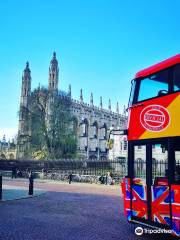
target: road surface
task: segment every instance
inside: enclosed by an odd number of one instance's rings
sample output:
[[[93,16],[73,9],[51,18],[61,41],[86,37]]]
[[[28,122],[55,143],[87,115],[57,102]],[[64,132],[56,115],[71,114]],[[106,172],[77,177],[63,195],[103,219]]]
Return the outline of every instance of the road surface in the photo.
[[[46,191],[47,192],[37,197],[3,202],[0,202],[0,240],[83,240],[123,240],[146,239],[150,240],[157,239],[173,239],[169,235],[151,234],[143,234],[142,236],[138,236],[134,233],[134,229],[138,226],[133,224],[128,224],[123,214],[123,204],[120,189],[118,186],[106,186],[91,184],[73,183],[70,185],[66,183],[39,182],[35,182],[35,187]],[[28,182],[13,180],[14,181],[4,180],[4,184],[12,186],[28,186]]]

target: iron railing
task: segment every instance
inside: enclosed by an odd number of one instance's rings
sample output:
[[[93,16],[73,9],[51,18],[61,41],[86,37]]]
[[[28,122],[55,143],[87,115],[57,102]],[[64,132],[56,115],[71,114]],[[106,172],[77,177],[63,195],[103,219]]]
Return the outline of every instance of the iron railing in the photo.
[[[0,160],[0,171],[12,171],[14,168],[23,172],[27,172],[29,170],[36,172],[54,173],[65,174],[69,174],[90,175],[99,176],[104,175],[108,172],[110,172],[114,178],[120,179],[126,175],[127,175],[127,162],[126,158],[118,159],[111,160],[86,160],[88,159],[76,160],[65,159],[59,160],[12,160]],[[153,179],[157,176],[166,176],[167,162],[168,161],[162,160],[153,161],[152,167],[152,171]],[[146,161],[139,159],[134,160],[134,173],[135,177],[140,178],[146,178]],[[180,160],[175,163],[180,166]]]
[[[47,161],[37,160],[0,160],[0,171],[10,171],[14,168],[21,171],[26,171],[30,170],[37,171],[42,171],[42,170],[46,172],[53,171],[58,171],[62,173],[82,174],[83,175],[101,175],[106,173],[109,172],[123,176],[126,172],[126,159],[124,158],[125,159],[111,160],[113,161],[107,160],[101,160],[97,161],[93,160],[72,160],[68,159],[58,160],[51,160]]]

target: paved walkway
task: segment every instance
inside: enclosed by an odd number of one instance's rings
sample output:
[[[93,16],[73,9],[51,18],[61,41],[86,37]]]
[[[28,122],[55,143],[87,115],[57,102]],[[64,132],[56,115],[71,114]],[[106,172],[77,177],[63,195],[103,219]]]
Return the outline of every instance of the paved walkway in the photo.
[[[25,187],[21,186],[15,186],[7,184],[3,184],[2,199],[4,201],[8,200],[12,200],[25,198],[32,197],[28,195],[28,186]],[[46,191],[44,191],[40,189],[34,189],[34,196],[37,196],[45,192]]]
[[[139,237],[135,235],[134,230],[137,225],[128,224],[123,214],[123,206],[120,189],[116,186],[105,186],[90,184],[82,184],[74,183],[70,185],[63,183],[38,183],[36,182],[34,187],[43,189],[46,193],[34,198],[24,199],[16,201],[2,202],[0,204],[0,240],[83,240],[120,240],[147,239],[151,240],[156,239],[170,239],[170,236],[154,235],[144,235]],[[6,185],[20,186],[22,187],[26,185],[26,182],[18,181],[5,181]]]

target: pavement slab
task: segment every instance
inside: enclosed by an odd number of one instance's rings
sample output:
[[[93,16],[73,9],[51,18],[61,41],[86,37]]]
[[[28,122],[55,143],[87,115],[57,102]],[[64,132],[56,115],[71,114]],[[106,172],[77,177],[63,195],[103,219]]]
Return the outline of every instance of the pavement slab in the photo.
[[[28,186],[19,186],[7,184],[3,184],[2,195],[2,201],[16,200],[24,198],[33,197],[37,196],[43,193],[45,193],[46,192],[40,189],[34,189],[34,193],[33,196],[29,196],[28,193]]]

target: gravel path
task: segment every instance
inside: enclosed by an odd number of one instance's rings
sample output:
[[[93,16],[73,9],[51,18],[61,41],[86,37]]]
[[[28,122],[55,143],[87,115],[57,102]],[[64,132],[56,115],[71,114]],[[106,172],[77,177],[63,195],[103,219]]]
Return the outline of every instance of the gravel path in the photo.
[[[116,240],[151,239],[170,239],[170,236],[154,235],[135,236],[134,229],[138,225],[131,224],[127,224],[126,220],[123,214],[123,207],[121,195],[119,188],[115,187],[84,184],[74,184],[70,185],[66,184],[40,183],[36,183],[36,189],[38,187],[47,191],[46,193],[34,198],[5,202],[0,202],[0,239],[5,240],[77,240]],[[13,182],[14,185],[26,185],[26,183]],[[6,184],[13,184],[7,181]]]

